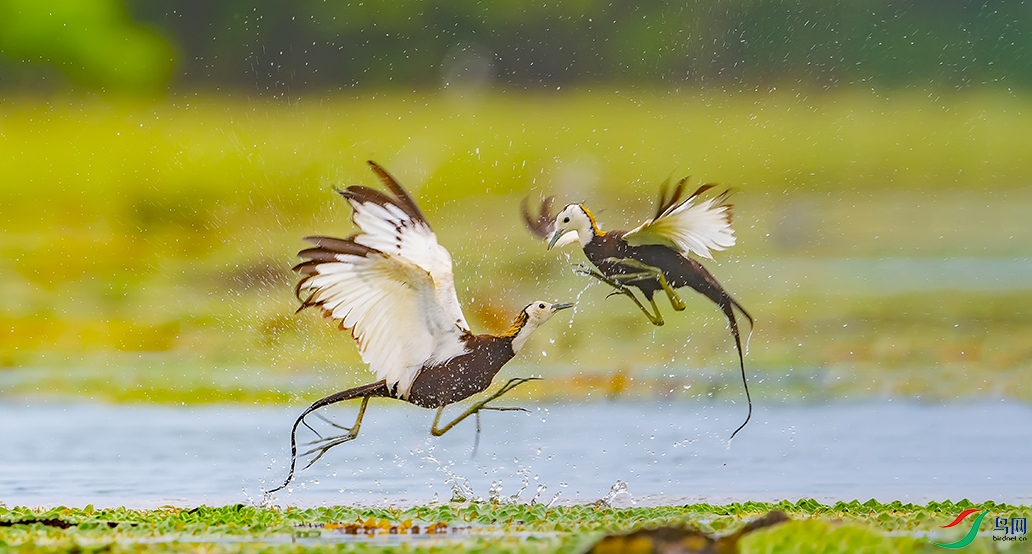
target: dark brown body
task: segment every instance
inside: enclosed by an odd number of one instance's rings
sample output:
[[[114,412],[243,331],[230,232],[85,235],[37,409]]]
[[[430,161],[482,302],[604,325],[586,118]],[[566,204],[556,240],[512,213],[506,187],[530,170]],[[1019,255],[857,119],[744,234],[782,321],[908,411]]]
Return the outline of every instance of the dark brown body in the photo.
[[[667,246],[655,244],[636,246],[630,244],[623,238],[626,232],[618,230],[594,235],[589,243],[582,248],[586,256],[606,277],[641,271],[635,268],[605,260],[609,258],[626,259],[635,259],[647,265],[662,270],[668,282],[673,288],[690,287],[708,298],[719,306],[732,323],[737,335],[737,327],[732,307],[737,308],[752,322],[751,317],[723,288],[701,263]],[[658,279],[647,277],[627,284],[638,288],[647,299],[651,300],[656,292],[663,291]]]
[[[407,401],[425,408],[435,408],[463,400],[487,389],[498,372],[515,354],[512,348],[513,336],[471,335],[465,339],[470,352],[447,361],[441,364],[425,367],[418,374],[411,387]]]
[[[310,407],[309,412],[332,403],[369,396],[400,399],[424,408],[436,408],[460,401],[487,389],[498,372],[515,354],[512,348],[513,336],[470,335],[465,339],[470,350],[467,354],[453,358],[443,363],[423,367],[415,378],[407,398],[400,398],[383,380],[336,393],[317,402]]]

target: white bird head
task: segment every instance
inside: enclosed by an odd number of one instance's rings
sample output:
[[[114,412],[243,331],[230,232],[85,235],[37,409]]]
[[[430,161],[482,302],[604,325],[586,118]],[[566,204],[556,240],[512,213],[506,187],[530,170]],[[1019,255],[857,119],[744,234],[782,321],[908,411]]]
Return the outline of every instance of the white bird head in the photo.
[[[531,332],[539,326],[547,321],[557,312],[561,310],[573,307],[573,303],[553,303],[537,300],[527,305],[516,319],[513,326],[514,336],[512,346],[514,352],[518,352],[526,342]]]
[[[555,218],[555,230],[549,241],[548,249],[558,246],[562,246],[577,241],[583,246],[587,244],[595,234],[600,233],[596,220],[589,210],[581,204],[576,203],[567,205]]]

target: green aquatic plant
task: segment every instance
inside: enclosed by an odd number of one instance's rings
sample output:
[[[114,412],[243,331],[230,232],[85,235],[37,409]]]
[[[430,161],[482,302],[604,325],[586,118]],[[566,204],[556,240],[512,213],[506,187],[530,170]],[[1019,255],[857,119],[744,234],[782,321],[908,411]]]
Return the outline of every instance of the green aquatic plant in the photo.
[[[331,547],[353,552],[581,552],[605,535],[666,526],[688,526],[710,535],[728,535],[742,528],[745,523],[776,509],[786,514],[792,521],[745,535],[738,543],[741,553],[790,551],[811,553],[882,552],[930,552],[932,541],[954,537],[939,528],[965,509],[972,508],[1010,517],[1029,517],[1032,506],[946,501],[922,505],[898,502],[857,501],[826,504],[807,499],[795,501],[617,508],[588,505],[550,506],[545,505],[474,503],[415,506],[402,509],[336,506],[313,508],[268,508],[240,505],[186,509],[170,507],[149,510],[54,507],[49,509],[0,506],[0,550],[16,549],[20,552],[94,551],[131,552],[300,552]],[[971,552],[992,552],[992,538],[982,535],[970,545]]]

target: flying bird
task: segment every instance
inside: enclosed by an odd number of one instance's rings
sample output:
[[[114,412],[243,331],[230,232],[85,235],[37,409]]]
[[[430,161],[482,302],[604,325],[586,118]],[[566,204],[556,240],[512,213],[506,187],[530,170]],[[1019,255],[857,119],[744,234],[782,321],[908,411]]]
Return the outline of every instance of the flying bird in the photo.
[[[437,411],[430,432],[437,437],[471,415],[476,415],[478,433],[481,410],[522,410],[518,408],[493,406],[487,404],[531,378],[514,378],[483,400],[476,402],[449,423],[440,426],[443,408],[487,389],[500,369],[522,349],[532,331],[572,303],[531,302],[517,315],[510,329],[501,334],[473,334],[464,317],[455,291],[451,256],[438,240],[418,206],[394,178],[372,160],[369,165],[390,193],[362,186],[351,186],[339,192],[353,208],[353,222],[361,231],[345,239],[314,235],[305,239],[316,246],[298,252],[303,261],[293,268],[303,276],[294,291],[301,303],[298,312],[312,306],[338,323],[340,329],[349,331],[357,344],[362,359],[376,375],[378,381],[332,394],[313,403],[298,417],[292,427],[290,472],[283,484],[265,494],[285,488],[294,477],[297,455],[297,428],[309,414],[323,407],[346,400],[362,399],[356,420],[350,428],[331,423],[345,434],[317,439],[303,456],[316,454],[306,468],[335,446],[356,439],[370,397],[393,398]]]
[[[684,178],[670,193],[668,181],[663,184],[655,216],[629,231],[619,230],[603,232],[592,212],[581,203],[568,204],[555,217],[550,213],[553,197],[544,198],[537,215],[530,213],[527,197],[522,202],[522,212],[529,231],[548,242],[549,249],[579,242],[585,255],[595,267],[578,266],[578,272],[595,278],[614,287],[613,295],[627,295],[654,325],[664,325],[664,320],[654,297],[659,291],[666,295],[674,310],[681,311],[686,308],[676,289],[690,287],[717,304],[727,319],[736,345],[749,409],[746,420],[731,434],[732,439],[751,419],[752,407],[744,367],[744,357],[735,309],[753,325],[753,318],[720,284],[704,266],[688,254],[712,259],[711,251],[719,251],[734,245],[736,241],[731,224],[732,206],[726,202],[729,190],[704,200],[701,196],[715,186],[707,183],[681,201],[688,179]],[[651,311],[635,296],[632,287],[637,289],[651,305]]]

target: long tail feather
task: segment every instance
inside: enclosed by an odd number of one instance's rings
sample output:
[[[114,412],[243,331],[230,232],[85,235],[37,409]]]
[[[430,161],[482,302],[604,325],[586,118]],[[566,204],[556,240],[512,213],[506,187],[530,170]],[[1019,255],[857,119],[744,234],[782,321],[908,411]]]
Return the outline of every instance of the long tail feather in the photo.
[[[283,484],[273,489],[263,492],[266,496],[283,489],[287,487],[294,477],[297,455],[296,434],[299,426],[307,415],[320,408],[336,403],[368,396],[373,397],[389,397],[390,393],[385,381],[381,380],[377,382],[341,391],[325,397],[315,402],[310,406],[297,418],[292,427],[291,434],[291,458],[289,472]]]
[[[747,381],[744,365],[744,356],[738,324],[734,313],[733,306],[738,308],[749,321],[751,329],[753,322],[752,317],[735,301],[729,296],[725,296],[726,301],[719,304],[728,320],[737,348],[743,384],[748,404],[748,412],[745,420],[732,434],[728,441],[733,440],[736,434],[744,428],[746,424],[750,421],[752,413],[752,404]]]

